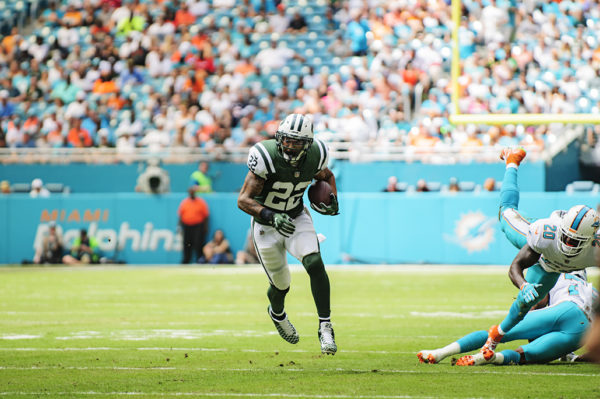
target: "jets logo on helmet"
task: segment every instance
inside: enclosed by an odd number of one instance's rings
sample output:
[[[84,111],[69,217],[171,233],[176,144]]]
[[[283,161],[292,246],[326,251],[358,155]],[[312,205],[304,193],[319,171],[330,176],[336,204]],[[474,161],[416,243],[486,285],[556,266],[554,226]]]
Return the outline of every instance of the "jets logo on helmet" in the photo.
[[[281,122],[276,133],[276,142],[278,149],[286,161],[294,166],[298,165],[305,156],[313,141],[314,136],[312,120],[307,116],[300,114],[290,114]]]
[[[570,256],[574,256],[580,253],[591,241],[595,234],[600,223],[600,219],[597,213],[591,208],[584,205],[578,205],[571,208],[567,213],[563,215],[559,231],[559,238],[558,249],[565,255]]]

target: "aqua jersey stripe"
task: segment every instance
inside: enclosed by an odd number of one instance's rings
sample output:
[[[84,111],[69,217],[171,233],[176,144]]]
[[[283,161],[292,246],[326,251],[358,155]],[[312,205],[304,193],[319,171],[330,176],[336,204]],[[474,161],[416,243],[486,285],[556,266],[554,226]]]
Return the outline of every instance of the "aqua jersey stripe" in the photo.
[[[571,229],[576,230],[577,230],[581,222],[587,213],[587,212],[591,210],[592,209],[586,206],[585,207],[581,209],[571,225]]]

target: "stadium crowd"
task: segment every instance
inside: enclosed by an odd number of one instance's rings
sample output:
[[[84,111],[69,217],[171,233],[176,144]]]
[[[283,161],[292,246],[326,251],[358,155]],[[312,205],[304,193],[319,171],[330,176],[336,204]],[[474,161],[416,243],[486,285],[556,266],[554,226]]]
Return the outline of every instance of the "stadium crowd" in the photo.
[[[40,8],[31,25],[21,29],[4,24],[0,46],[0,147],[113,147],[124,155],[141,146],[153,151],[174,147],[234,150],[274,136],[278,121],[289,111],[313,114],[316,132],[325,141],[351,144],[349,150],[361,148],[355,143],[368,143],[382,151],[400,147],[423,153],[436,149],[451,149],[467,153],[483,146],[523,145],[541,148],[557,139],[561,126],[455,127],[449,124],[450,100],[451,19],[449,1],[435,0],[295,0],[55,0]],[[464,0],[459,44],[464,68],[459,80],[461,113],[547,113],[598,112],[600,53],[597,31],[600,26],[600,4],[587,1],[560,1]]]

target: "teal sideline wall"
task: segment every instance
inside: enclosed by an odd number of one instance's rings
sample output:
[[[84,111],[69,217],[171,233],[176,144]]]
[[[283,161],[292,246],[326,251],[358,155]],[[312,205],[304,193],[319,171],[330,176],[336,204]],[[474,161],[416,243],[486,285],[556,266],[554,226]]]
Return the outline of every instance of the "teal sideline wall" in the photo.
[[[470,163],[451,165],[439,165],[416,163],[386,162],[364,163],[354,163],[338,160],[330,165],[336,176],[339,190],[347,192],[378,192],[384,188],[389,176],[396,175],[399,180],[414,184],[421,178],[446,184],[452,176],[463,181],[472,181],[481,185],[488,176],[501,180],[505,171],[502,163]],[[0,166],[0,180],[8,180],[12,183],[28,183],[39,176],[46,182],[63,183],[71,188],[73,193],[111,193],[134,192],[137,176],[146,168],[143,163],[107,165],[79,164],[55,165],[25,164],[5,165]],[[224,163],[216,162],[211,164],[210,171],[215,191],[222,192],[235,192],[240,190],[247,171],[245,164]],[[543,162],[524,162],[519,171],[522,191],[546,191],[546,170]],[[170,164],[163,167],[169,172],[172,192],[184,192],[189,183],[189,176],[197,168],[197,164]],[[572,168],[553,169],[553,176],[571,175]]]
[[[313,214],[316,230],[328,238],[320,245],[326,263],[382,263],[509,264],[517,251],[509,244],[500,231],[497,217],[499,197],[497,193],[459,193],[454,195],[434,193],[340,193],[341,214],[335,217]],[[37,234],[47,227],[48,216],[53,217],[53,212],[65,234],[71,237],[82,227],[90,228],[101,239],[106,255],[133,264],[177,264],[180,259],[180,240],[175,233],[177,224],[176,209],[184,194],[153,196],[132,193],[128,194],[75,194],[51,197],[47,199],[33,199],[25,195],[0,196],[0,264],[15,263],[32,258],[34,241]],[[236,193],[205,195],[211,210],[211,230],[222,228],[236,251],[243,247],[249,224],[249,217],[236,208]],[[527,217],[544,217],[556,209],[565,209],[575,204],[584,203],[595,207],[600,201],[599,195],[586,194],[570,195],[563,193],[521,193],[521,208]],[[115,247],[121,242],[125,245],[115,253]]]

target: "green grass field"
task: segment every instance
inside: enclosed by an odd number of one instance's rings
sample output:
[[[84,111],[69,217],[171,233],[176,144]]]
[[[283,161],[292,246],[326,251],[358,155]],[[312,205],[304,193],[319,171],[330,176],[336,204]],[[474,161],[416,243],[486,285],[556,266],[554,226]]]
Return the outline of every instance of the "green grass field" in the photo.
[[[339,352],[334,356],[321,356],[317,335],[317,321],[306,273],[294,267],[286,308],[302,339],[294,346],[280,339],[267,315],[266,277],[259,266],[244,268],[125,267],[119,268],[0,268],[0,397],[112,398],[130,396],[146,398],[187,397],[386,398],[600,398],[600,368],[594,365],[553,363],[549,365],[460,367],[451,366],[448,359],[438,365],[418,364],[416,351],[442,346],[471,331],[486,328],[502,319],[516,292],[502,268],[392,267],[328,268],[332,285],[332,312]]]

